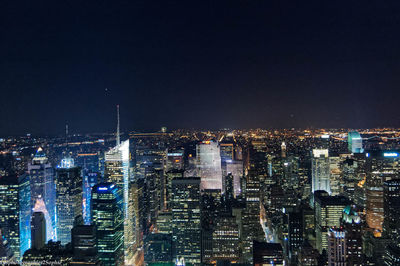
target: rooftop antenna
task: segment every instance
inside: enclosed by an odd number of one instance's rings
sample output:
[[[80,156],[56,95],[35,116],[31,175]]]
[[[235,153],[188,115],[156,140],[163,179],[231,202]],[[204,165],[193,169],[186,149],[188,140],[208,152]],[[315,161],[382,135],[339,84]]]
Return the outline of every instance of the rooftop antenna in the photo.
[[[116,140],[116,144],[117,146],[120,145],[120,124],[119,109],[119,105],[117,105],[117,125]]]

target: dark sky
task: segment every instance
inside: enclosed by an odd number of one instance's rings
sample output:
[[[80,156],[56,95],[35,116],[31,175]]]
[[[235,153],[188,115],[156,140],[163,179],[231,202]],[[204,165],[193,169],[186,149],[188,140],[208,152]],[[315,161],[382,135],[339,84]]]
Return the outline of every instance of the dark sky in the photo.
[[[254,0],[230,1],[23,1],[0,1],[0,135],[32,133],[37,134],[61,134],[67,122],[71,132],[88,132],[113,131],[115,126],[115,104],[121,105],[121,123],[124,130],[150,130],[165,126],[172,128],[213,128],[232,127],[236,128],[307,127],[350,127],[399,126],[400,74],[400,1],[260,1]]]

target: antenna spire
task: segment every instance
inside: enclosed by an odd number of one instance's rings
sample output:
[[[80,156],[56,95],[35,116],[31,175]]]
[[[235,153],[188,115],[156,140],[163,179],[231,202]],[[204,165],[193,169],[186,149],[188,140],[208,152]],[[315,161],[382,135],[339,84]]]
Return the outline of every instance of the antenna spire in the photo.
[[[116,140],[116,144],[117,146],[120,145],[120,124],[119,109],[119,105],[117,105],[117,125]]]

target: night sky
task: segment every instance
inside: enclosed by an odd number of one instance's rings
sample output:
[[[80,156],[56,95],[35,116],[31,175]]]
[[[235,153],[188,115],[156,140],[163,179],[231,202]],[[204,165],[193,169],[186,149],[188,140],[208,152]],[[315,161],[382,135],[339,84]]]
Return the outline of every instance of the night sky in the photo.
[[[259,1],[255,0],[231,1],[131,1],[1,1],[0,7],[0,135],[19,134],[62,134],[67,123],[71,133],[96,132],[112,132],[116,124],[115,104],[120,104],[122,130],[158,130],[162,125],[171,128],[238,128],[351,127],[400,126],[400,1]]]

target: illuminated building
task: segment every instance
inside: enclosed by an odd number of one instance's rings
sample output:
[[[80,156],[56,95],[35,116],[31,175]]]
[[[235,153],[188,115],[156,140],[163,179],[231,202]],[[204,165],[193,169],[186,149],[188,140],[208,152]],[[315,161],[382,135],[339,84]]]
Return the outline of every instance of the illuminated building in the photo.
[[[201,244],[200,203],[200,178],[191,177],[193,178],[176,178],[172,180],[172,232],[173,254],[173,259],[176,260],[184,259],[186,263],[190,263],[196,265],[200,265],[201,261]]]
[[[46,242],[46,222],[44,213],[40,212],[34,212],[32,216],[31,223],[31,248],[39,250],[39,249],[43,248]]]
[[[277,243],[265,243],[254,241],[253,248],[253,256],[254,266],[275,266],[273,265],[281,266],[285,265],[284,258],[283,250],[281,244]]]
[[[6,176],[0,177],[0,226],[2,235],[8,242],[10,250],[14,255],[15,259],[20,262],[25,251],[29,249],[30,247],[31,230],[30,225],[31,212],[30,205],[31,198],[29,176],[27,175],[23,175],[19,176]]]
[[[43,248],[39,250],[35,249],[30,249],[25,252],[23,256],[23,265],[50,265],[54,264],[59,265],[70,265],[72,258],[72,250],[68,246],[64,246],[59,242],[49,241]],[[45,260],[46,264],[42,264]]]
[[[317,250],[312,247],[308,241],[305,241],[300,248],[297,265],[308,266],[313,266],[318,265],[318,260],[319,254]]]
[[[391,179],[393,180],[388,180],[384,182],[384,218],[383,229],[386,235],[396,241],[400,240],[399,232],[400,224],[400,179]]]
[[[303,235],[303,217],[301,212],[290,212],[288,216],[288,239],[289,251],[289,255],[292,260],[295,260],[298,255],[298,251],[304,240]]]
[[[400,247],[392,244],[391,244],[386,247],[384,255],[384,265],[387,266],[396,266],[400,265]]]
[[[243,259],[244,263],[252,263],[253,245],[253,240],[260,241],[260,242],[265,240],[265,235],[260,222],[260,215],[261,211],[260,207],[261,201],[260,196],[261,198],[261,182],[267,175],[267,169],[264,163],[265,153],[262,151],[257,151],[256,147],[251,147],[248,151],[249,162],[247,168],[246,182],[245,199],[246,206],[242,214],[242,227],[243,231],[242,235],[243,251]]]
[[[184,170],[171,170],[166,173],[166,178],[165,197],[165,201],[164,206],[165,204],[165,209],[169,209],[171,208],[172,190],[172,180],[176,178],[183,178],[184,176]]]
[[[126,140],[105,153],[105,181],[108,182],[115,183],[118,188],[123,200],[124,226],[124,246],[126,264],[132,258],[133,254],[134,237],[133,226],[133,213],[129,213],[129,187],[130,183],[129,166],[129,140]]]
[[[323,190],[331,194],[330,183],[330,165],[328,151],[327,149],[314,149],[312,153],[312,193],[319,190]]]
[[[196,145],[196,157],[197,161],[196,163],[199,174],[201,178],[201,190],[208,189],[218,189],[222,191],[222,174],[221,163],[220,148],[217,142],[213,141],[204,141]]]
[[[238,225],[234,216],[229,216],[221,215],[217,217],[212,235],[212,240],[213,260],[217,261],[220,260],[228,261],[232,262],[236,262],[240,259],[239,254],[240,254],[239,245],[240,238],[239,237],[239,229]]]
[[[330,182],[331,196],[335,196],[340,194],[340,186],[342,183],[342,172],[341,168],[342,158],[338,156],[331,156],[333,155],[329,156],[329,164],[330,178]]]
[[[153,233],[147,235],[144,241],[144,260],[146,265],[159,263],[160,264],[170,263],[172,260],[172,241],[171,234]]]
[[[184,150],[175,150],[171,151],[168,151],[167,155],[167,159],[166,170],[167,171],[174,169],[180,170],[184,168]]]
[[[45,214],[46,222],[46,239],[47,241],[51,240],[55,241],[57,239],[56,232],[56,204],[55,179],[54,181],[55,174],[54,169],[48,160],[42,148],[38,148],[38,149],[32,160],[28,165],[28,171],[30,178],[31,182],[31,207],[36,211],[40,211]]]
[[[282,142],[281,147],[281,158],[286,158],[286,146],[285,142]]]
[[[362,253],[363,244],[362,239],[362,227],[361,218],[355,210],[353,206],[347,205],[343,211],[343,215],[341,223],[341,227],[345,233],[346,255],[346,263],[349,265],[362,265],[363,262]]]
[[[343,229],[339,228],[330,228],[328,232],[328,265],[346,265],[346,254],[347,249],[345,237],[346,237],[346,233]]]
[[[233,143],[220,143],[220,151],[221,161],[223,162],[230,161],[234,160],[234,147]]]
[[[366,165],[366,180],[365,184],[366,190],[366,222],[370,228],[375,230],[375,236],[381,235],[383,227],[384,215],[384,198],[383,183],[389,180],[398,178],[400,172],[399,153],[391,151],[379,151],[375,152],[369,152],[366,154],[367,158]]]
[[[90,215],[91,211],[90,209],[91,203],[91,192],[92,188],[95,184],[100,183],[101,177],[99,173],[95,172],[88,172],[84,175],[83,196],[83,217],[85,224],[89,224],[91,223],[91,219]]]
[[[233,178],[233,185],[234,197],[238,196],[242,193],[241,184],[243,177],[243,163],[242,161],[234,160],[229,160],[231,161],[226,161],[222,163],[222,168],[223,176],[225,176],[229,174],[232,174]]]
[[[315,206],[314,208],[316,225],[315,223],[316,241],[316,246],[320,253],[321,253],[323,249],[327,250],[328,246],[328,232],[329,228],[334,227],[340,227],[340,222],[342,217],[343,209],[351,203],[344,197],[340,196],[328,196],[322,193],[315,193]]]
[[[349,152],[354,153],[363,153],[362,138],[358,132],[354,131],[348,133],[348,148]]]
[[[172,223],[172,213],[170,212],[160,212],[157,218],[157,232],[160,233],[167,234],[171,234],[172,232],[171,221]]]
[[[92,215],[91,215],[93,223],[96,227],[96,245],[99,258],[103,265],[124,265],[124,252],[123,248],[124,242],[124,227],[123,200],[119,191],[119,187],[112,183],[101,183],[94,186],[92,190]]]
[[[76,217],[83,215],[83,209],[82,205],[83,195],[81,168],[74,166],[74,160],[71,158],[63,158],[56,171],[56,199],[57,221],[57,238],[64,246],[71,241],[71,232]]]

